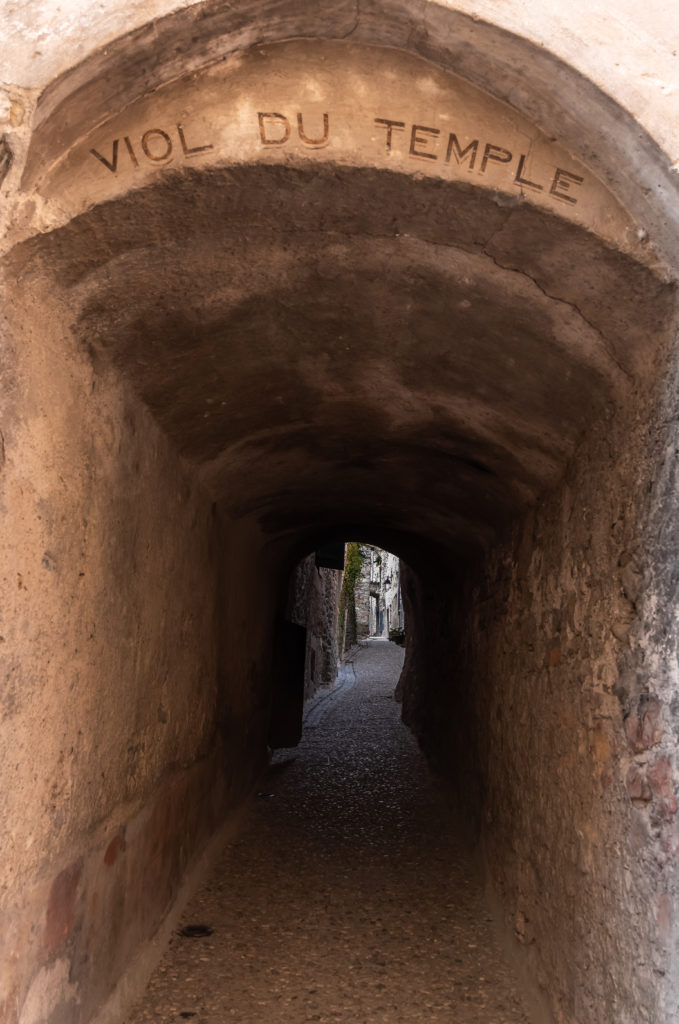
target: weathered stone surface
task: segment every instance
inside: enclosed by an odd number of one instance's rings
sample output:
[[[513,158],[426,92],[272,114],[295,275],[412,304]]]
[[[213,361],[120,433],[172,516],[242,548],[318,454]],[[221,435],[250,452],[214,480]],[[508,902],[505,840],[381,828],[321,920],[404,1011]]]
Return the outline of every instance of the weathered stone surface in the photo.
[[[2,185],[1,217],[8,227],[2,297],[2,713],[0,815],[9,824],[0,867],[0,1018],[14,1024],[89,1024],[172,907],[184,876],[261,764],[270,705],[272,635],[291,565],[323,539],[358,536],[397,552],[411,565],[407,603],[413,627],[402,688],[406,716],[467,807],[510,937],[563,1024],[666,1024],[679,1014],[676,950],[676,738],[669,724],[677,688],[677,406],[673,265],[679,246],[673,119],[660,117],[672,93],[601,56],[588,5],[573,4],[568,33],[554,11],[484,4],[487,23],[466,5],[338,0],[303,10],[291,1],[188,4],[174,17],[162,1],[86,16],[92,40],[58,58],[48,40],[34,77],[2,88],[0,119],[14,158]],[[451,142],[456,116],[465,129],[468,157]],[[569,201],[588,178],[590,200],[575,211]]]
[[[666,756],[657,759],[648,768],[647,777],[655,802],[654,811],[661,820],[667,820],[677,813],[677,805],[672,760]]]
[[[639,804],[644,805],[649,803],[653,797],[653,792],[646,774],[638,765],[635,764],[630,766],[627,774],[626,781],[627,792],[633,804]]]
[[[284,165],[292,159],[320,165],[373,167],[468,184],[508,195],[508,204],[524,201],[585,227],[622,251],[641,252],[636,227],[626,210],[592,173],[530,122],[449,72],[438,71],[430,64],[383,48],[362,46],[354,42],[298,41],[252,49],[234,61],[223,62],[169,83],[96,127],[65,153],[42,154],[38,167],[30,156],[23,178],[23,188],[35,188],[49,210],[51,205],[72,217],[91,206],[121,196],[184,169],[250,164]]]
[[[337,624],[341,573],[333,569],[316,567],[314,555],[308,555],[296,568],[290,583],[287,613],[289,620],[305,627],[307,631],[307,643],[305,663],[304,697],[307,701],[322,687],[332,685],[336,680],[338,663]]]
[[[660,720],[661,707],[658,699],[655,695],[642,694],[637,704],[630,712],[625,721],[625,729],[631,748],[636,753],[641,753],[658,744],[662,737],[662,724]]]
[[[540,123],[550,137],[566,139],[568,150],[593,165],[600,179],[611,182],[648,234],[664,236],[670,250],[676,252],[672,171],[654,166],[658,151],[671,153],[677,148],[671,99],[676,75],[670,19],[658,0],[647,17],[643,37],[638,34],[638,13],[632,0],[624,14],[618,5],[614,19],[607,16],[607,0],[599,0],[598,9],[578,0],[565,11],[549,3],[527,14],[518,0],[498,4],[491,0],[482,12],[469,0],[415,7],[406,0],[371,0],[357,7],[353,0],[326,0],[320,8],[300,7],[297,0],[272,0],[253,7],[244,0],[226,6],[217,2],[178,5],[172,0],[139,0],[123,9],[109,6],[102,16],[72,0],[68,8],[76,15],[65,24],[61,10],[54,44],[36,51],[21,8],[11,12],[7,27],[15,38],[2,54],[12,55],[2,80],[18,82],[31,91],[42,90],[39,123],[46,122],[53,138],[70,132],[70,141],[83,135],[81,116],[98,125],[111,113],[111,101],[118,110],[167,81],[256,43],[296,38],[348,38],[412,52],[440,66],[451,68]],[[51,4],[41,5],[46,21],[55,15]],[[135,28],[131,36],[114,37]]]
[[[2,710],[0,816],[4,822],[0,896],[5,927],[0,938],[0,1019],[13,1021],[26,998],[23,1024],[90,1021],[141,943],[151,938],[178,892],[181,879],[227,811],[249,785],[263,750],[261,642],[254,637],[267,629],[267,596],[260,594],[236,528],[225,542],[212,501],[180,462],[148,414],[124,386],[102,368],[95,374],[57,325],[59,317],[49,297],[43,301],[33,284],[24,302],[14,290],[17,319],[4,320],[9,388],[3,425],[5,460],[2,476],[3,543]],[[223,618],[230,596],[222,581],[228,575],[246,609],[248,592],[266,621],[253,618],[247,628]],[[166,801],[152,827],[156,833],[144,851],[133,826],[162,794]],[[227,666],[232,684],[227,695],[220,679]],[[241,636],[238,656],[231,656],[234,633]],[[167,777],[184,770],[179,787]]]
[[[370,636],[382,636],[390,639],[390,630],[404,627],[403,611],[401,601],[400,574],[400,560],[397,556],[381,548],[370,545],[363,545],[364,558],[360,575],[355,588],[355,598],[358,639]]]
[[[629,645],[611,640],[608,624],[629,600],[617,583],[617,568],[637,532],[640,509],[628,503],[624,480],[648,462],[642,410],[638,409],[629,419],[607,429],[604,444],[592,437],[583,445],[562,486],[517,524],[506,546],[499,546],[457,586],[420,568],[406,590],[417,639],[407,654],[403,709],[439,769],[447,773],[475,822],[491,885],[503,903],[508,935],[514,933],[534,977],[546,991],[556,1020],[648,1022],[671,1020],[667,1001],[672,990],[657,983],[661,972],[671,973],[671,918],[666,888],[676,869],[674,756],[662,726],[662,699],[648,690],[649,637],[639,632],[651,599],[645,589],[635,589],[636,616],[630,624]],[[634,959],[632,946],[648,951],[643,963]],[[527,942],[523,921],[530,921],[532,942]],[[633,919],[630,945],[622,936]],[[619,695],[626,701],[626,718],[620,714]],[[647,690],[638,696],[639,678],[645,679]]]

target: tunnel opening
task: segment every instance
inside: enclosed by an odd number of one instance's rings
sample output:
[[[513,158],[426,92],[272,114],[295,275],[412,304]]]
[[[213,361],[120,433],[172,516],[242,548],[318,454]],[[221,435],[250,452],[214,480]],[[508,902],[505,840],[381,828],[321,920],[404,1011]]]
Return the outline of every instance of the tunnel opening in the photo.
[[[281,116],[292,127],[287,151],[259,131],[258,113],[279,109],[266,91],[253,107],[248,76],[280,82],[279,70],[309,56],[298,42],[248,51],[243,59],[167,85],[90,126],[74,107],[71,147],[62,154],[48,110],[25,172],[53,221],[14,248],[5,262],[14,300],[6,312],[13,339],[5,500],[18,545],[9,711],[25,715],[14,758],[19,782],[3,796],[18,825],[8,859],[26,881],[11,955],[29,966],[9,982],[13,1006],[42,1007],[40,992],[54,990],[52,1017],[86,1022],[111,998],[134,950],[148,944],[178,901],[183,877],[264,767],[277,649],[276,630],[291,572],[303,555],[336,538],[365,537],[404,559],[403,600],[409,632],[401,691],[403,715],[468,820],[507,935],[559,1020],[600,1020],[658,1006],[654,984],[669,956],[664,868],[675,822],[668,711],[656,692],[660,626],[654,624],[652,521],[662,460],[661,394],[669,375],[669,328],[675,315],[673,289],[638,225],[602,181],[533,126],[428,62],[379,48],[316,45],[307,67],[346,61],[364,119],[322,148],[295,132],[296,94]],[[232,149],[161,126],[180,97],[186,110],[221,106],[220,75],[246,98]],[[461,95],[501,134],[462,138],[445,119]],[[147,131],[165,132],[186,165],[138,158]],[[19,813],[33,777],[41,779],[42,816]],[[393,87],[396,66],[403,114],[397,121],[379,105]],[[620,937],[630,919],[648,959],[641,965]],[[303,664],[314,682],[326,672],[320,651],[303,650]],[[30,738],[46,713],[54,724],[38,757]],[[521,164],[523,139],[532,139],[542,160]],[[50,651],[48,709],[37,686]],[[289,73],[307,103],[314,92]],[[119,707],[132,709],[122,734]]]
[[[284,610],[276,630],[273,659],[273,690],[269,745],[273,749],[292,746],[301,739],[304,707],[320,690],[336,685],[343,663],[350,660],[358,645],[371,636],[405,645],[405,615],[400,581],[401,565],[399,557],[377,546],[364,542],[329,541],[297,563],[288,582]]]

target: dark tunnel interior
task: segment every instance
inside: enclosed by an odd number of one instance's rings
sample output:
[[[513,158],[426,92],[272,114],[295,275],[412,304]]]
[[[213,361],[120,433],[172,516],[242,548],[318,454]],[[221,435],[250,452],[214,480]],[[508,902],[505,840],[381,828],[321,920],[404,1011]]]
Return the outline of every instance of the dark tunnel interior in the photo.
[[[92,806],[103,821],[116,798],[163,803],[149,819],[157,845],[167,850],[157,894],[137,892],[148,922],[171,900],[189,853],[204,844],[265,764],[276,672],[290,652],[278,634],[295,565],[322,545],[357,538],[400,556],[407,640],[401,691],[404,720],[449,788],[498,893],[510,933],[519,910],[541,936],[540,962],[558,962],[565,943],[578,950],[589,908],[626,868],[609,861],[616,830],[597,794],[614,747],[607,725],[621,714],[614,681],[630,658],[634,603],[616,581],[621,564],[634,574],[637,522],[627,497],[648,438],[644,430],[673,301],[671,290],[646,267],[587,230],[546,211],[466,184],[356,168],[243,165],[175,174],[92,209],[13,250],[10,268],[22,299],[25,372],[40,380],[31,393],[37,431],[43,406],[57,401],[61,424],[51,443],[56,461],[64,452],[79,471],[58,481],[66,508],[54,529],[77,520],[81,539],[69,539],[75,560],[97,542],[105,587],[81,569],[78,582],[98,608],[84,653],[107,683],[97,715],[97,759],[90,801],[69,811],[84,821]],[[107,775],[120,744],[117,707],[130,708],[125,766]],[[592,885],[579,897],[575,889],[585,855]],[[560,936],[549,933],[554,914],[568,922]],[[136,676],[123,668],[127,648],[135,652]],[[124,926],[142,933],[137,916]],[[526,962],[539,963],[531,943]]]

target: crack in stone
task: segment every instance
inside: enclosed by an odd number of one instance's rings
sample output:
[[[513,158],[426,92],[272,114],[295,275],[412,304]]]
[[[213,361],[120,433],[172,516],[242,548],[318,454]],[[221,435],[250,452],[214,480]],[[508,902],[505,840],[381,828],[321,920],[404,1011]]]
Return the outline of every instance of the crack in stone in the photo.
[[[351,38],[358,29],[360,20],[360,0],[355,0],[354,25],[344,35],[337,37],[343,40]]]
[[[610,360],[629,381],[634,380],[633,376],[617,357],[611,343],[599,327],[592,323],[575,302],[550,293],[540,283],[533,275],[517,268],[505,265],[496,258],[489,249],[493,241],[504,229],[512,214],[510,213],[502,227],[493,233],[482,248],[483,254],[489,258],[498,268],[504,271],[518,274],[530,280],[543,295],[550,300],[564,305],[572,309],[597,336]]]

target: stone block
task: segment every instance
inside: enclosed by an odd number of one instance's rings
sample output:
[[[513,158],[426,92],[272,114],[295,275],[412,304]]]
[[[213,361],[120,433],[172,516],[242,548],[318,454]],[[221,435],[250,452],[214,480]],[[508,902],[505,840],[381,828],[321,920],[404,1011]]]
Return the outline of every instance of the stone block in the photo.
[[[641,753],[658,744],[662,736],[662,725],[660,721],[661,704],[655,695],[642,694],[638,702],[625,720],[625,729],[630,745],[635,753]]]

